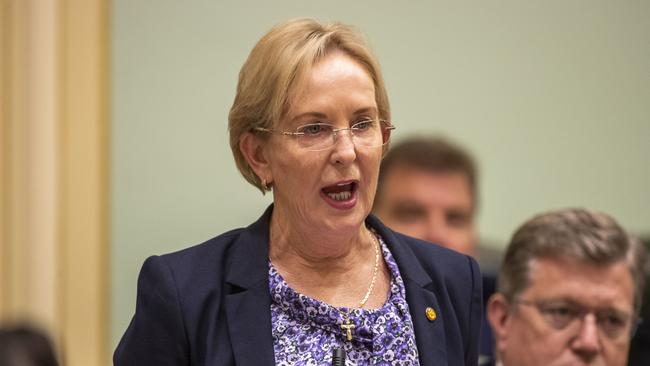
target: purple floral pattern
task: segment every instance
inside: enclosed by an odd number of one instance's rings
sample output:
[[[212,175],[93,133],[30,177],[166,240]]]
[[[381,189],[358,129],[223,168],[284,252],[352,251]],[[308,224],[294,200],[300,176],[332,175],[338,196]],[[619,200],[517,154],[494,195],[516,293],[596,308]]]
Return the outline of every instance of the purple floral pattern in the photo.
[[[336,308],[325,303],[298,293],[289,286],[269,261],[269,275],[270,281],[272,329],[276,365],[331,365],[333,348],[343,347],[346,352],[346,365],[419,365],[418,354],[412,322],[405,296],[405,288],[396,263],[382,238],[375,234],[380,242],[384,259],[392,275],[389,298],[381,308],[372,310],[360,309]],[[353,341],[347,341],[344,330],[340,328],[348,311],[350,311],[350,320],[356,327],[353,332]]]

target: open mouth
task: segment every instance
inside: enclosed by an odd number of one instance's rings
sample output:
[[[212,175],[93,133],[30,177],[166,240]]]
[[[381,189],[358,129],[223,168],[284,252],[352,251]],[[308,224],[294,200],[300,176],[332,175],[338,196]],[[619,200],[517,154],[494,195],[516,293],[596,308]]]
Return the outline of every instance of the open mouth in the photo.
[[[331,199],[335,201],[346,201],[352,198],[353,194],[357,188],[357,182],[342,182],[337,184],[330,186],[322,188],[322,192],[326,195]]]

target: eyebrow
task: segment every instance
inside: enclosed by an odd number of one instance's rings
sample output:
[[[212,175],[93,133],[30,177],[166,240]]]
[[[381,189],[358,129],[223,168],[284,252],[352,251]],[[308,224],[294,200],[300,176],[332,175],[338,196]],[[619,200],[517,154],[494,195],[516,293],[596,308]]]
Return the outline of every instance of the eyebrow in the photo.
[[[295,122],[306,117],[312,117],[326,119],[326,115],[322,113],[316,112],[305,112],[294,117],[289,121],[291,122]]]
[[[359,109],[352,114],[356,115],[363,114],[365,113],[372,112],[377,112],[377,108],[375,107],[366,107]]]
[[[405,211],[412,212],[425,213],[425,206],[416,201],[408,199],[402,199],[395,202],[390,208],[391,212],[395,214],[400,213],[404,213]]]
[[[608,311],[625,312],[625,310],[620,308],[617,304],[611,304],[607,306],[603,307],[599,307],[593,308],[585,304],[580,303],[580,302],[570,298],[552,298],[554,299],[545,300],[541,301],[546,304],[561,304],[563,303],[571,306],[584,308],[589,309],[595,311]]]

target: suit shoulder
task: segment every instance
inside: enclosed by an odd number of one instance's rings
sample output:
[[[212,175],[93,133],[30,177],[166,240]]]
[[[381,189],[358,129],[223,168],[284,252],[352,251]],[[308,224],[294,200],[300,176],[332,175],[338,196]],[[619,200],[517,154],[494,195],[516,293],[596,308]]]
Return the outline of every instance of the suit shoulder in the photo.
[[[159,265],[166,267],[180,291],[189,290],[198,286],[202,283],[211,278],[221,278],[229,256],[230,249],[240,236],[244,229],[235,229],[219,235],[199,244],[174,252],[148,258],[147,263],[155,258]]]
[[[440,280],[448,286],[456,284],[469,283],[475,283],[480,276],[480,271],[476,260],[469,256],[455,251],[434,243],[428,242],[401,234],[396,233],[398,240],[406,245],[413,253],[415,258],[419,264],[435,281]]]
[[[433,258],[437,265],[444,264],[456,265],[461,264],[466,264],[468,259],[467,255],[460,253],[437,244],[415,238],[399,233],[395,233],[399,240],[407,245],[419,259],[429,261]]]
[[[216,256],[223,255],[236,240],[244,229],[238,228],[216,236],[201,243],[173,252],[161,255],[164,260],[170,264],[178,263],[182,263],[186,264],[188,261],[195,262],[210,261],[216,257]]]

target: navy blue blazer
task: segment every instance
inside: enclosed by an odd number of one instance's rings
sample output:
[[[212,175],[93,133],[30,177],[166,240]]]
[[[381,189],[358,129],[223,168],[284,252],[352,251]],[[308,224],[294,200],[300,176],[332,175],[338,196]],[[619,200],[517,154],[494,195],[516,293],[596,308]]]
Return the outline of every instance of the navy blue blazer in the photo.
[[[272,210],[271,205],[260,219],[245,229],[237,229],[218,236],[202,244],[171,254],[150,257],[145,262],[139,275],[135,315],[114,353],[115,366],[139,365],[244,365],[257,366],[275,364],[271,328],[268,262],[269,223]],[[416,341],[421,365],[477,366],[482,310],[481,278],[477,263],[472,258],[427,242],[408,237],[392,231],[371,214],[366,221],[386,242],[398,265],[406,287],[406,296],[414,326]],[[432,307],[438,315],[435,320],[429,322],[425,312],[426,307]]]

